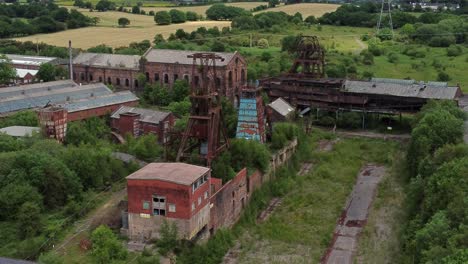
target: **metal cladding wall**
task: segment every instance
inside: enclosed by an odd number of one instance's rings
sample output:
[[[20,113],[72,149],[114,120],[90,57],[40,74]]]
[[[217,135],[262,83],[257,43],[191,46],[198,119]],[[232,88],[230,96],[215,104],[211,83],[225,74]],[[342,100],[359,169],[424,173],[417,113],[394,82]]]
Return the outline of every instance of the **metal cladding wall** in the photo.
[[[250,140],[254,140],[264,142],[264,132],[263,107],[261,107],[261,97],[247,98],[241,97],[240,101],[238,113],[238,121],[236,134],[236,138],[242,138]]]

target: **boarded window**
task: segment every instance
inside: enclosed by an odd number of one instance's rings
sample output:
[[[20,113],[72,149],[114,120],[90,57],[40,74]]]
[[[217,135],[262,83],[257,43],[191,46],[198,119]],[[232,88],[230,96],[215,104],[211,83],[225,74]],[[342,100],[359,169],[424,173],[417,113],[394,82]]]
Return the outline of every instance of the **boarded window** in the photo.
[[[168,207],[168,211],[173,213],[176,212],[176,205],[174,204],[169,204]]]
[[[150,202],[148,201],[143,201],[143,209],[146,210],[150,209]]]

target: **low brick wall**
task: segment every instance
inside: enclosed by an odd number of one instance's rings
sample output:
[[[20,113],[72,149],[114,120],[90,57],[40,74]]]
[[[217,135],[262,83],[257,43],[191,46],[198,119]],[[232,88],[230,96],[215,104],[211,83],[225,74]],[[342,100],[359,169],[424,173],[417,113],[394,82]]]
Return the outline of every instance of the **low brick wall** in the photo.
[[[273,155],[270,164],[270,168],[268,172],[264,174],[257,170],[247,176],[247,169],[245,168],[238,172],[234,178],[226,183],[220,188],[216,185],[211,188],[215,190],[210,199],[210,222],[209,227],[211,235],[220,228],[226,227],[230,227],[235,224],[240,217],[244,208],[247,204],[253,192],[257,189],[261,187],[263,183],[270,180],[275,169],[282,165],[291,158],[297,147],[297,140],[295,139],[282,149]]]

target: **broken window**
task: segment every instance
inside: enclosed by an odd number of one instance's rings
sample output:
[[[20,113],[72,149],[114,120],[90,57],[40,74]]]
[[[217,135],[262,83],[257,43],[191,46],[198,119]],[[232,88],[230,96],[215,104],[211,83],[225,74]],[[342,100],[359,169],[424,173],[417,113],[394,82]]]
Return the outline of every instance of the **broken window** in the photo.
[[[201,196],[199,197],[198,198],[198,205],[200,205],[202,200]]]
[[[174,74],[173,76],[174,80],[174,83],[178,78],[178,74]]]
[[[158,215],[165,216],[166,214],[166,198],[162,196],[153,195],[153,215]]]
[[[192,211],[196,210],[195,209],[195,202],[193,202],[192,205]]]
[[[168,74],[164,74],[164,83],[167,83],[165,84],[169,83],[169,79]]]
[[[159,81],[159,73],[155,73],[154,76],[154,80],[155,82]]]
[[[208,191],[205,191],[205,199],[208,199]]]

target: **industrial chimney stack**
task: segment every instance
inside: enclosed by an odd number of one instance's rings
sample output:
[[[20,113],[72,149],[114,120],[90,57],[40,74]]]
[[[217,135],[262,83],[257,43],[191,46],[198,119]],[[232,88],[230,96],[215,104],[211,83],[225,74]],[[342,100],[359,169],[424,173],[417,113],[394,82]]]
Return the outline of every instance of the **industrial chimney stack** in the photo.
[[[72,55],[72,51],[71,40],[69,40],[69,68],[70,80],[73,80],[73,69],[72,62],[73,58]]]

